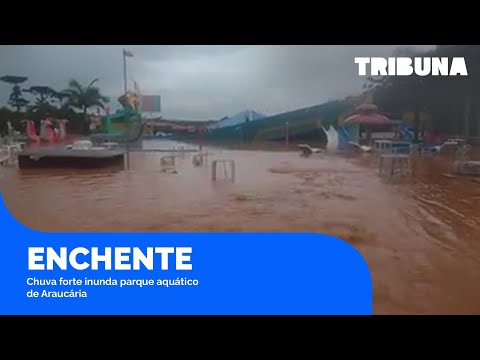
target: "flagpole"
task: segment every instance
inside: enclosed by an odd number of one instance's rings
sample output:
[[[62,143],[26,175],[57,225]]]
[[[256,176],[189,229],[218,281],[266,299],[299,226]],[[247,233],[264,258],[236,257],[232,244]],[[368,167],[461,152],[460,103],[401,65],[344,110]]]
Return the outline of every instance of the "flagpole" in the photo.
[[[126,55],[127,55],[124,48],[123,51],[123,60],[124,80],[124,94],[127,95],[127,74]],[[129,143],[127,138],[126,147],[126,170],[130,170],[130,153],[129,155],[130,148]]]
[[[123,61],[124,79],[124,94],[127,94],[127,71],[126,58],[125,49],[123,49]]]

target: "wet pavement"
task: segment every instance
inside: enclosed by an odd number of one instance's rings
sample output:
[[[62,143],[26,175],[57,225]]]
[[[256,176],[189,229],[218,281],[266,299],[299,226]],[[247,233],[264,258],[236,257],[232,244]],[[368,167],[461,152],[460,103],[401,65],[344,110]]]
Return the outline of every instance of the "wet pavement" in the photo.
[[[350,243],[358,249],[369,265],[374,286],[374,314],[480,314],[480,184],[469,177],[449,176],[452,163],[451,155],[425,156],[416,160],[414,176],[395,181],[383,179],[378,176],[376,155],[337,155],[319,154],[303,159],[297,151],[263,151],[204,148],[209,153],[203,166],[193,166],[191,154],[177,154],[175,161],[176,173],[161,170],[160,157],[169,155],[161,153],[136,153],[131,155],[131,168],[127,171],[120,169],[86,170],[42,170],[20,171],[15,168],[0,167],[0,186],[7,206],[16,219],[30,228],[42,231],[150,232],[239,231],[317,232],[336,236]],[[211,181],[211,162],[220,159],[235,160],[235,182]],[[166,141],[145,141],[145,148],[177,146]],[[220,166],[218,174],[220,180],[229,171]]]

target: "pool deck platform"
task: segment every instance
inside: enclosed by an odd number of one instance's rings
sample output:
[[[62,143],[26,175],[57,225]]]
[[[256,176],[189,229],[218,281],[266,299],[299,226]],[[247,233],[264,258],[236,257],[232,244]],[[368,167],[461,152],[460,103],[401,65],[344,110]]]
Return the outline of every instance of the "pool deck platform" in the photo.
[[[102,149],[80,150],[70,149],[63,147],[42,147],[35,149],[26,149],[17,155],[19,169],[34,168],[98,168],[124,164],[125,155],[128,152],[124,149]]]

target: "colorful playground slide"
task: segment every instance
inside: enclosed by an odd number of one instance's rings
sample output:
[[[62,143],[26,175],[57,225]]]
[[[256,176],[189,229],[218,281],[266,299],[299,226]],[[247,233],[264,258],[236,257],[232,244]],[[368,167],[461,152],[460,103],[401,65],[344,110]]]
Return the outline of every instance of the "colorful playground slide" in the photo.
[[[322,126],[322,128],[327,137],[327,143],[326,150],[329,152],[333,152],[337,150],[346,150],[353,147],[364,152],[369,152],[373,150],[370,146],[361,145],[354,139],[353,139],[348,130],[343,126],[338,126],[335,128],[332,124],[328,130]],[[407,154],[410,153],[414,137],[414,130],[410,124],[401,124],[400,130],[401,139],[392,141],[392,151],[395,153],[403,153]],[[444,146],[449,145],[448,141],[441,144],[433,144],[422,142],[417,143],[416,146],[423,152],[429,152],[434,153],[439,152]]]
[[[350,135],[346,129],[342,126],[340,126],[338,127],[339,147],[341,149],[347,149],[351,147],[351,139]]]
[[[65,119],[60,119],[57,121],[59,125],[57,139],[60,141],[64,140],[66,137],[66,123],[69,121]]]
[[[400,133],[402,137],[402,140],[410,142],[412,142],[414,138],[414,130],[411,125],[407,124],[402,124],[399,129]]]
[[[327,131],[322,125],[322,127],[327,137],[327,151],[332,152],[339,150],[345,150],[349,149],[353,147],[365,152],[368,152],[372,150],[371,147],[367,146],[361,145],[357,142],[353,141],[351,136],[345,127],[340,126],[336,129],[332,124]]]
[[[339,138],[338,133],[334,127],[333,125],[330,125],[328,131],[323,125],[322,128],[325,133],[327,137],[327,141],[326,150],[329,152],[334,152],[338,150],[339,148]]]
[[[40,140],[40,138],[36,131],[35,123],[31,120],[27,120],[26,123],[26,133],[29,140],[35,142],[39,142]]]
[[[46,119],[42,121],[42,126],[44,126],[45,127],[44,132],[44,136],[42,139],[42,140],[52,143],[56,142],[57,136],[56,132],[50,119]]]
[[[40,134],[37,134],[36,127],[34,121],[30,120],[26,120],[26,133],[29,140],[33,142],[38,142],[43,141],[47,142],[51,144],[66,139],[66,122],[69,120],[63,119],[58,120],[59,128],[57,129],[54,127],[52,122],[49,118],[41,121]]]

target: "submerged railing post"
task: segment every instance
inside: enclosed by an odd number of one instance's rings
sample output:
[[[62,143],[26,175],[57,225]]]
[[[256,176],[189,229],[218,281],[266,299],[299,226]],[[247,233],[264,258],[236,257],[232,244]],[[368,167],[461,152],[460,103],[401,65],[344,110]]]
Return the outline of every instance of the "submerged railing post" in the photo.
[[[241,124],[240,127],[240,145],[243,150],[244,144],[244,133],[243,124]]]
[[[402,176],[406,176],[410,171],[410,155],[394,154],[381,154],[379,160],[379,173],[381,176],[385,175],[388,177],[392,177],[398,173]]]
[[[193,156],[192,161],[193,165],[196,166],[200,166],[204,165],[205,161],[206,157],[207,159],[207,154],[201,153]]]
[[[235,164],[234,160],[214,160],[212,163],[212,181],[216,181],[217,179],[217,167],[218,163],[222,163],[224,167],[225,173],[225,178],[231,182],[235,182]],[[228,163],[230,166],[230,177],[229,175],[226,166]]]
[[[127,141],[126,148],[126,169],[129,170],[130,168],[130,159],[129,148],[129,144]]]
[[[162,167],[174,167],[175,165],[175,156],[171,155],[167,155],[169,156],[164,156],[160,158],[160,162]]]
[[[285,124],[285,142],[286,148],[288,151],[289,147],[289,123],[288,120]]]

